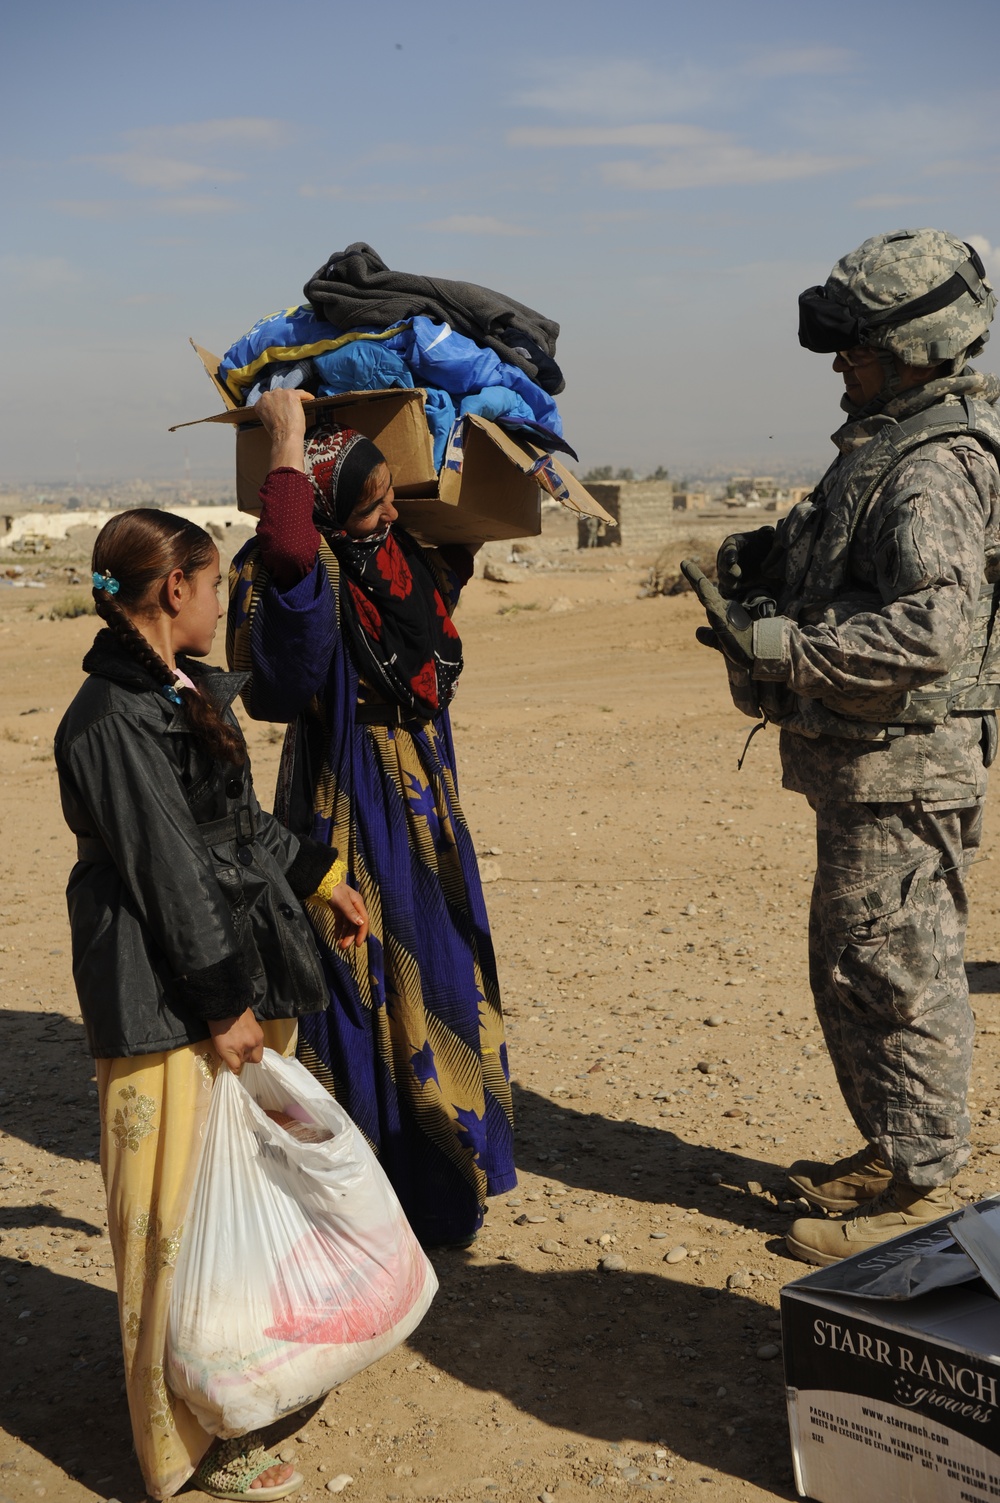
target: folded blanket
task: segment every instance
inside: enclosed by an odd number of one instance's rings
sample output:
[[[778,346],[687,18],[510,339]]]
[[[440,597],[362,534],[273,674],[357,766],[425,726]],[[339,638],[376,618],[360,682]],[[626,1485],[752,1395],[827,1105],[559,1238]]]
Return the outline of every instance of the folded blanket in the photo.
[[[449,324],[478,343],[493,349],[503,361],[516,366],[553,396],[564,389],[565,382],[554,358],[559,325],[504,294],[474,284],[390,270],[372,248],[364,242],[354,242],[343,251],[334,253],[306,284],[303,292],[318,316],[343,329],[392,325],[420,313]]]

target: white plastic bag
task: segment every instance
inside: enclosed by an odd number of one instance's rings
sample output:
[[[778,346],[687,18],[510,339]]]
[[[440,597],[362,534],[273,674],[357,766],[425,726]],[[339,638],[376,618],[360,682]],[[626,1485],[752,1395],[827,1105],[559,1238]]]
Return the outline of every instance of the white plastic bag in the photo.
[[[239,1077],[220,1067],[214,1084],[203,1148],[174,1278],[167,1338],[166,1381],[209,1433],[228,1438],[268,1424],[318,1398],[404,1341],[424,1317],[438,1287],[436,1277],[371,1149],[344,1111],[299,1062],[265,1049],[261,1065],[245,1065]],[[302,1143],[265,1114],[271,1109],[330,1130],[333,1138],[323,1143]]]

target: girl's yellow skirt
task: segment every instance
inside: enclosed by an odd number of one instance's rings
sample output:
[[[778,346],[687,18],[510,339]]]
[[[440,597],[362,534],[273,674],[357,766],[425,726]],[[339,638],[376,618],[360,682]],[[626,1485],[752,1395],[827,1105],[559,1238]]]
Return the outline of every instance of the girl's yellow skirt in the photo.
[[[214,1439],[198,1423],[184,1403],[169,1393],[164,1380],[165,1349],[171,1288],[198,1161],[218,1059],[210,1040],[166,1052],[96,1061],[101,1118],[101,1166],[107,1194],[109,1232],[116,1268],[126,1387],[137,1456],[150,1497],[171,1498],[188,1479]],[[284,1055],[294,1054],[297,1029],[294,1019],[262,1023],[265,1045]]]

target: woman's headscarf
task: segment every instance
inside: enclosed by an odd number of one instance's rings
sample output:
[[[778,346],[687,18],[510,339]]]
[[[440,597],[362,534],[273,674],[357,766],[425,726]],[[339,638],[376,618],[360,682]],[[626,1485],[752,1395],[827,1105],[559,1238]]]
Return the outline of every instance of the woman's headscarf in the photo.
[[[312,429],[306,441],[306,459],[307,473],[314,489],[317,526],[335,524],[341,530],[362,497],[366,481],[373,470],[386,462],[380,450],[368,439],[356,431],[326,423]]]
[[[402,528],[389,527],[364,539],[351,538],[344,529],[351,514],[362,499],[369,475],[386,460],[376,446],[356,431],[325,423],[309,431],[305,446],[305,466],[315,494],[314,521],[338,557],[347,587],[340,592],[342,626],[353,661],[363,679],[388,700],[398,704],[413,718],[432,718],[451,701],[463,666],[461,642],[423,549]]]

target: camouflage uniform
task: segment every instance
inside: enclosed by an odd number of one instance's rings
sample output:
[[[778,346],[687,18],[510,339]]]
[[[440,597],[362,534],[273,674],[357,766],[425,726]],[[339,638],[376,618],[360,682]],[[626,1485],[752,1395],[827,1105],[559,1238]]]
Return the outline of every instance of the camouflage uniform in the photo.
[[[996,749],[1000,677],[1000,418],[995,411],[1000,383],[965,364],[985,343],[997,302],[975,248],[940,230],[922,229],[875,236],[837,263],[826,283],[801,294],[799,340],[809,350],[838,354],[836,369],[880,367],[879,382],[854,377],[846,389],[872,393],[861,407],[841,399],[851,419],[832,436],[840,454],[815,491],[772,530],[732,536],[720,548],[718,589],[694,566],[684,566],[708,613],[710,630],[699,635],[724,651],[735,704],[780,724],[783,785],[805,795],[816,813],[818,856],[810,923],[810,974],[817,1010],[844,1097],[860,1132],[884,1162],[871,1164],[869,1148],[842,1165],[793,1165],[820,1206],[853,1206],[859,1214],[827,1234],[812,1221],[795,1222],[787,1242],[796,1255],[821,1264],[894,1234],[900,1224],[941,1214],[940,1191],[969,1157],[967,1097],[973,1033],[964,963],[967,869],[980,843],[987,768]],[[867,1216],[863,1211],[888,1167],[891,1203]],[[912,384],[906,366],[935,379]]]
[[[754,679],[775,685],[784,786],[805,794],[816,813],[818,857],[810,922],[810,978],[819,1017],[844,1097],[860,1132],[876,1147],[898,1181],[920,1188],[946,1184],[969,1157],[967,1099],[973,1031],[963,957],[967,916],[966,871],[979,846],[986,781],[984,747],[995,732],[993,715],[949,714],[938,725],[891,724],[910,694],[938,681],[966,656],[983,586],[986,548],[1000,528],[1000,474],[994,454],[969,435],[924,444],[892,470],[865,511],[839,565],[823,560],[824,532],[851,460],[888,420],[899,422],[957,396],[996,402],[1000,384],[968,368],[897,397],[876,416],[848,422],[833,436],[841,454],[812,498],[781,522],[777,540],[785,551],[787,577],[777,600],[779,616],[756,626]],[[808,579],[819,568],[826,579],[839,567],[838,588],[818,605]]]
[[[816,809],[818,861],[810,915],[809,940],[810,981],[819,1018],[842,1093],[858,1129],[902,1183],[924,1187],[948,1183],[969,1157],[967,1097],[974,1028],[963,961],[967,914],[966,869],[979,845],[983,803],[952,810],[929,810],[920,799],[904,803],[822,803]]]

